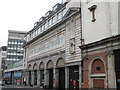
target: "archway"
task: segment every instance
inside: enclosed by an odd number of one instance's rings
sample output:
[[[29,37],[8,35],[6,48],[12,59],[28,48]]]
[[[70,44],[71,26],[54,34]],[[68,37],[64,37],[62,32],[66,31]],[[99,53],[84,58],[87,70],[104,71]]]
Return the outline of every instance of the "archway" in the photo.
[[[30,64],[28,67],[28,85],[31,85],[31,74],[32,66]]]
[[[96,59],[92,61],[91,66],[91,70],[90,75],[92,82],[93,85],[91,86],[94,88],[105,88],[105,66],[102,60],[100,59]]]
[[[42,61],[39,66],[40,74],[40,86],[44,86],[44,63]]]
[[[37,64],[35,63],[33,67],[34,77],[34,85],[37,85]]]
[[[50,59],[47,64],[48,79],[49,87],[51,89],[53,89],[53,63]]]
[[[65,63],[63,59],[61,58],[59,59],[58,60],[56,64],[57,69],[57,73],[58,71],[57,76],[58,80],[57,85],[58,83],[58,88],[63,89],[65,88]]]

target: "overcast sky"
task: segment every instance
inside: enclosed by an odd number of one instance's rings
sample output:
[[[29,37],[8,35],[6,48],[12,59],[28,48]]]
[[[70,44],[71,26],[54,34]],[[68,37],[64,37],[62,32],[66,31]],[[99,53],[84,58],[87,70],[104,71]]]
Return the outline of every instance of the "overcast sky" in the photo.
[[[13,30],[24,31],[28,31],[32,29],[34,25],[35,22],[40,20],[39,19],[43,16],[44,16],[47,11],[52,10],[52,8],[56,3],[60,3],[63,1],[61,0],[0,0],[0,47],[6,45],[7,45],[8,34],[8,30]]]

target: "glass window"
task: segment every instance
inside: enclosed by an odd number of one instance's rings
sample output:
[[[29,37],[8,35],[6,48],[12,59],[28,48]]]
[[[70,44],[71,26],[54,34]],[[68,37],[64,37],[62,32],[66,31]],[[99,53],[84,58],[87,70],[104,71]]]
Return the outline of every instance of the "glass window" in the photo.
[[[57,20],[57,18],[56,14],[53,18],[53,22],[54,24]]]
[[[38,35],[38,28],[36,31],[36,35]]]
[[[25,33],[19,33],[19,37],[23,38],[24,36],[25,38]]]
[[[59,12],[57,16],[58,16],[58,20],[62,18],[62,12]]]
[[[65,8],[62,12],[62,16],[64,16],[66,12],[66,10]]]
[[[52,20],[51,18],[48,22],[48,26],[51,26],[52,24]]]
[[[45,30],[48,26],[48,22],[46,22],[45,25]]]
[[[39,27],[38,31],[38,35],[40,33],[41,29],[41,27]]]
[[[42,33],[44,30],[44,24],[42,27]]]

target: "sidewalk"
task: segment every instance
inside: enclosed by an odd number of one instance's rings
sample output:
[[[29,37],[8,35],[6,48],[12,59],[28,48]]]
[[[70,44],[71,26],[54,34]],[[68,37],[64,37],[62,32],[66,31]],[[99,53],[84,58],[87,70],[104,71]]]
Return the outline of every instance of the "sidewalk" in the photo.
[[[16,88],[35,88],[37,87],[33,87],[21,85],[4,85],[3,87]],[[37,88],[39,88],[38,86]]]

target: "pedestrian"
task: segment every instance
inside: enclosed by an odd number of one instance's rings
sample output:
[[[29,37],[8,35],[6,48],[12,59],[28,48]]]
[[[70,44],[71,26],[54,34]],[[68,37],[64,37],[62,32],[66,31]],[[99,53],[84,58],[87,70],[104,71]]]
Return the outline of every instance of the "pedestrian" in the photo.
[[[23,84],[24,85],[26,86],[26,79],[24,77]]]

